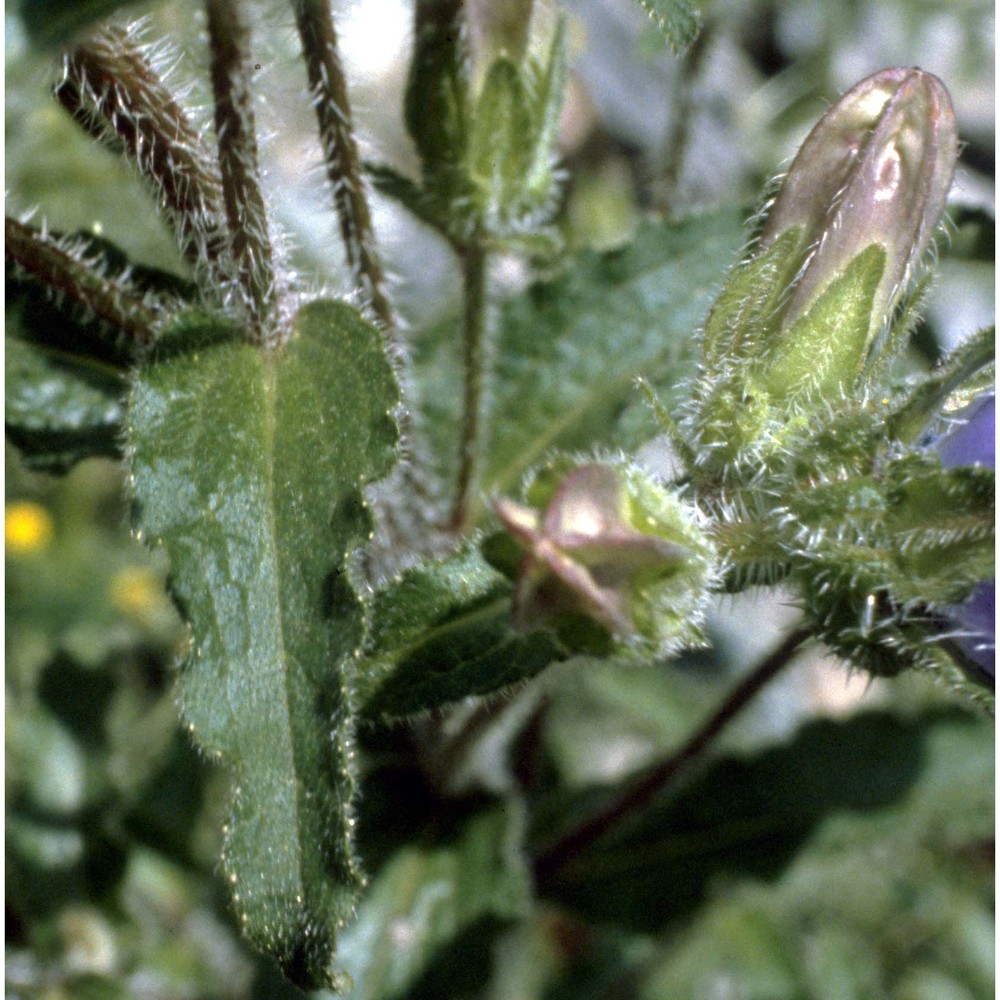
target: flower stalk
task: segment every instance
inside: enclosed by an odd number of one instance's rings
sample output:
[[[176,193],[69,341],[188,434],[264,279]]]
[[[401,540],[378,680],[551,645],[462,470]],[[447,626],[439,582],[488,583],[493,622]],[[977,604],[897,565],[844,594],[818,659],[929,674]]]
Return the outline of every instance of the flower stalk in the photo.
[[[248,314],[251,338],[262,345],[273,346],[283,338],[277,328],[276,310],[278,297],[272,246],[268,231],[265,206],[259,180],[258,154],[251,91],[251,68],[249,52],[249,30],[240,12],[238,0],[207,0],[208,28],[211,50],[211,78],[215,102],[215,123],[222,188],[230,239],[230,248],[239,286]]]
[[[385,278],[376,248],[371,216],[358,148],[354,133],[351,107],[344,73],[338,49],[337,36],[328,0],[296,0],[294,6],[314,107],[317,117],[326,170],[338,216],[348,264],[361,297],[386,334],[392,335],[397,326],[387,294]]]

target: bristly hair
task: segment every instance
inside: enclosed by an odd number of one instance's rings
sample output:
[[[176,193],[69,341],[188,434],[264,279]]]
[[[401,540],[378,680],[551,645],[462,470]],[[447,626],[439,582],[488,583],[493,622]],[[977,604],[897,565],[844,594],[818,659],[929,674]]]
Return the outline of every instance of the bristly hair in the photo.
[[[224,281],[227,242],[222,211],[222,190],[218,171],[208,147],[158,72],[162,68],[170,74],[180,61],[175,51],[161,44],[148,45],[141,42],[144,21],[125,26],[108,25],[65,55],[62,78],[53,89],[56,97],[76,122],[95,139],[123,152],[154,192],[164,217],[173,230],[184,256],[194,265],[196,276],[204,292]]]

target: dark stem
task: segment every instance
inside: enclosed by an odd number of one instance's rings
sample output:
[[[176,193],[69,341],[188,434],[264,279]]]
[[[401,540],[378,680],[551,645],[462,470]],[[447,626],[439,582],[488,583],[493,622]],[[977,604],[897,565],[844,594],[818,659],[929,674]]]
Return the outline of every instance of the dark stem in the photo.
[[[226,240],[223,224],[221,184],[211,154],[166,86],[150,66],[124,28],[110,25],[66,56],[63,77],[53,92],[75,121],[96,140],[123,150],[129,160],[152,184],[185,256],[195,264],[205,263],[211,269],[225,252]]]
[[[248,309],[252,336],[255,342],[271,345],[278,339],[275,328],[276,287],[272,248],[268,233],[265,207],[259,181],[258,154],[251,94],[251,69],[249,51],[249,31],[240,13],[238,0],[207,0],[208,26],[211,50],[211,75],[215,104],[215,122],[223,196],[237,278]]]
[[[711,31],[707,24],[699,33],[680,62],[674,88],[669,129],[665,139],[662,166],[653,183],[653,196],[655,207],[669,216],[675,211],[678,189],[686,157],[694,111],[695,84],[709,46]]]
[[[47,286],[55,293],[64,295],[105,322],[121,330],[136,343],[142,345],[152,343],[157,316],[134,291],[106,278],[41,233],[9,217],[5,217],[5,258]]]
[[[644,775],[630,788],[600,811],[539,854],[534,863],[536,881],[539,886],[551,883],[561,870],[620,823],[642,809],[656,796],[663,793],[683,771],[702,756],[733,718],[772,680],[790,664],[799,648],[812,634],[808,628],[799,628],[789,634],[769,656],[738,684],[706,722],[672,755]]]
[[[358,148],[354,136],[352,115],[346,82],[338,50],[336,33],[328,0],[295,0],[294,7],[316,113],[327,173],[340,223],[348,264],[353,273],[355,283],[376,318],[388,334],[395,330],[395,319],[386,294],[384,275],[376,250],[371,217]]]
[[[462,346],[464,391],[457,487],[449,526],[456,534],[465,531],[471,519],[478,485],[479,458],[485,446],[482,428],[484,393],[488,365],[487,344],[489,319],[487,290],[489,255],[482,242],[474,236],[460,251],[463,280],[463,305]]]

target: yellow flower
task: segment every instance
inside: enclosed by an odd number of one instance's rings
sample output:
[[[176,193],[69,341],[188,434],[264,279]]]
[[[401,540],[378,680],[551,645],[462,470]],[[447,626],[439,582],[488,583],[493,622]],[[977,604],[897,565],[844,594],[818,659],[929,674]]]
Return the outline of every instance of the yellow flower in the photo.
[[[5,508],[5,545],[7,554],[20,555],[36,553],[48,547],[54,536],[54,526],[51,516],[45,508],[33,501],[15,501],[7,504]]]
[[[145,619],[159,605],[162,589],[158,576],[147,567],[131,566],[116,572],[109,583],[109,596],[111,604],[118,610],[135,619]]]

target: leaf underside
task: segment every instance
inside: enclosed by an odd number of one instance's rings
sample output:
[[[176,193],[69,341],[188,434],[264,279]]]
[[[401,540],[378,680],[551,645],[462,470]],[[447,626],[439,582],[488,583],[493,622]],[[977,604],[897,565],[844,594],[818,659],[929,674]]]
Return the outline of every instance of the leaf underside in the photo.
[[[391,415],[399,395],[376,330],[347,305],[318,301],[299,311],[290,341],[270,354],[244,344],[211,320],[189,321],[164,339],[138,375],[129,403],[129,446],[136,531],[169,552],[173,593],[192,630],[191,652],[182,670],[182,712],[198,742],[235,772],[232,815],[227,828],[222,862],[241,924],[251,943],[275,956],[290,979],[303,986],[334,985],[335,933],[350,915],[364,881],[353,846],[355,775],[350,678],[364,631],[363,608],[350,582],[349,553],[371,533],[361,487],[389,471],[398,434]]]

